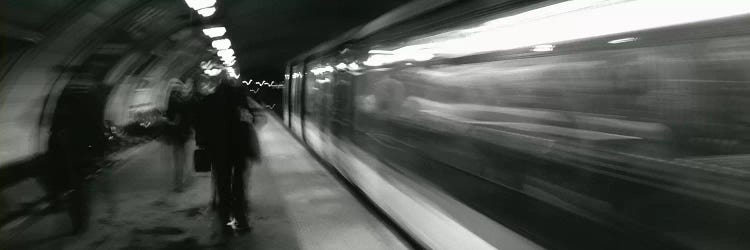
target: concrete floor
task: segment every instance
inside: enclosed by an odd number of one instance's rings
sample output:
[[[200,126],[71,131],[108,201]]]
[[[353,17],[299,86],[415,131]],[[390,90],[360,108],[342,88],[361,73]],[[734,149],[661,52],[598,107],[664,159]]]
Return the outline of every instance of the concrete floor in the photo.
[[[14,249],[261,249],[407,249],[407,245],[365,207],[321,165],[272,118],[259,132],[265,161],[254,165],[251,172],[250,192],[251,232],[233,237],[223,237],[218,233],[213,212],[207,207],[211,196],[210,175],[193,173],[190,166],[186,166],[190,174],[189,187],[182,193],[172,192],[171,148],[158,141],[150,142],[115,156],[123,159],[121,164],[105,171],[91,184],[93,209],[90,230],[81,236],[69,236],[70,227],[67,217],[61,213],[46,216],[22,232],[3,248]]]

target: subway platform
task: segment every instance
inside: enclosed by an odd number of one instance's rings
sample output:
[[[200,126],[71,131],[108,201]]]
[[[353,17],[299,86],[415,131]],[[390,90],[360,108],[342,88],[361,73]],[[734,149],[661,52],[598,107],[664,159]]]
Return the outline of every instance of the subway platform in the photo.
[[[188,166],[189,180],[187,189],[178,193],[172,191],[171,148],[158,140],[147,143],[117,154],[118,164],[103,171],[91,184],[92,210],[89,230],[82,235],[72,236],[68,216],[62,212],[27,219],[28,226],[12,229],[12,238],[5,237],[2,249],[408,249],[412,246],[340,180],[323,166],[273,118],[258,130],[265,160],[252,166],[249,185],[250,219],[253,230],[241,235],[221,236],[210,205],[212,191],[210,174],[192,172],[192,166]],[[32,197],[43,194],[32,180],[12,187]],[[2,229],[7,236],[11,232],[10,225]],[[196,146],[191,145],[189,152]]]

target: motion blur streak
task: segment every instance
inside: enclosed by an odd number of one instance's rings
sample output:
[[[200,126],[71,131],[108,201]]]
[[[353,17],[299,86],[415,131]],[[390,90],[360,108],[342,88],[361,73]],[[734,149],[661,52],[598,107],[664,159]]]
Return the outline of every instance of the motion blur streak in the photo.
[[[477,211],[499,227],[507,227],[545,248],[562,249],[748,249],[750,242],[744,235],[750,227],[750,115],[750,26],[750,1],[575,0],[534,3],[513,0],[494,4],[477,1],[470,8],[459,2],[430,17],[422,17],[361,40],[348,41],[329,51],[293,60],[287,70],[285,119],[291,130],[342,172],[355,170],[340,157],[355,157],[374,169],[379,164],[360,159],[376,159],[405,177],[459,202],[457,206],[443,204],[443,198],[428,199],[453,220],[496,248],[504,248],[506,243],[492,240],[498,235],[514,235],[472,223],[481,220],[468,211]],[[369,177],[349,177],[361,187],[368,187]],[[363,67],[356,69],[346,67],[350,62]],[[406,215],[394,208],[393,217]],[[380,200],[380,207],[394,206]],[[417,228],[414,234],[430,234]]]
[[[507,50],[539,44],[550,44],[578,39],[595,37],[621,33],[716,19],[750,13],[750,2],[738,0],[698,1],[664,0],[657,1],[647,0],[575,0],[560,3],[493,20],[472,28],[455,30],[414,41],[407,45],[394,50],[388,55],[372,55],[366,64],[370,66],[378,66],[398,61],[407,60],[415,55],[436,55],[448,57],[460,56],[490,51]]]

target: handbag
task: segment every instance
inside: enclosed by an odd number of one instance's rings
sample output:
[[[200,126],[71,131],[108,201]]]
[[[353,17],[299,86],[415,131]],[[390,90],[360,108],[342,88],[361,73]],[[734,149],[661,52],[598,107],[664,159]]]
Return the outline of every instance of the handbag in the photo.
[[[209,155],[207,150],[198,148],[194,152],[193,158],[194,162],[194,167],[195,171],[200,173],[203,172],[207,172],[211,171],[211,163]]]

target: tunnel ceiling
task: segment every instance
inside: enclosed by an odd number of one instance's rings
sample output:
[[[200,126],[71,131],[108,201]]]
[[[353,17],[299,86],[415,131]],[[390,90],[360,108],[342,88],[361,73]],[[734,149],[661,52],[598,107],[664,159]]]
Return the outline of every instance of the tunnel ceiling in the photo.
[[[279,78],[286,62],[296,56],[351,29],[364,24],[410,0],[365,0],[361,1],[347,0],[216,0],[219,10],[211,19],[202,21],[206,24],[221,24],[226,26],[238,58],[241,73],[250,77]],[[142,47],[158,43],[157,39],[165,39],[164,32],[175,32],[180,29],[191,26],[199,29],[200,18],[186,6],[183,0],[136,0],[128,3],[138,8],[123,9],[121,19],[132,19],[144,12],[146,16],[138,23],[122,28],[120,24],[113,28],[120,32],[124,44],[133,38],[143,41],[134,45]],[[66,10],[75,10],[67,13],[84,13],[96,0],[55,1],[51,0],[10,0],[2,4],[3,36],[34,42],[39,41],[58,20],[68,18],[58,15]],[[119,40],[114,33],[113,41]],[[5,47],[12,45],[4,42]]]
[[[238,58],[242,74],[254,77],[279,77],[286,61],[357,26],[362,25],[395,8],[409,1],[407,0],[371,0],[367,1],[337,0],[220,0],[222,15],[221,19],[226,25]]]

